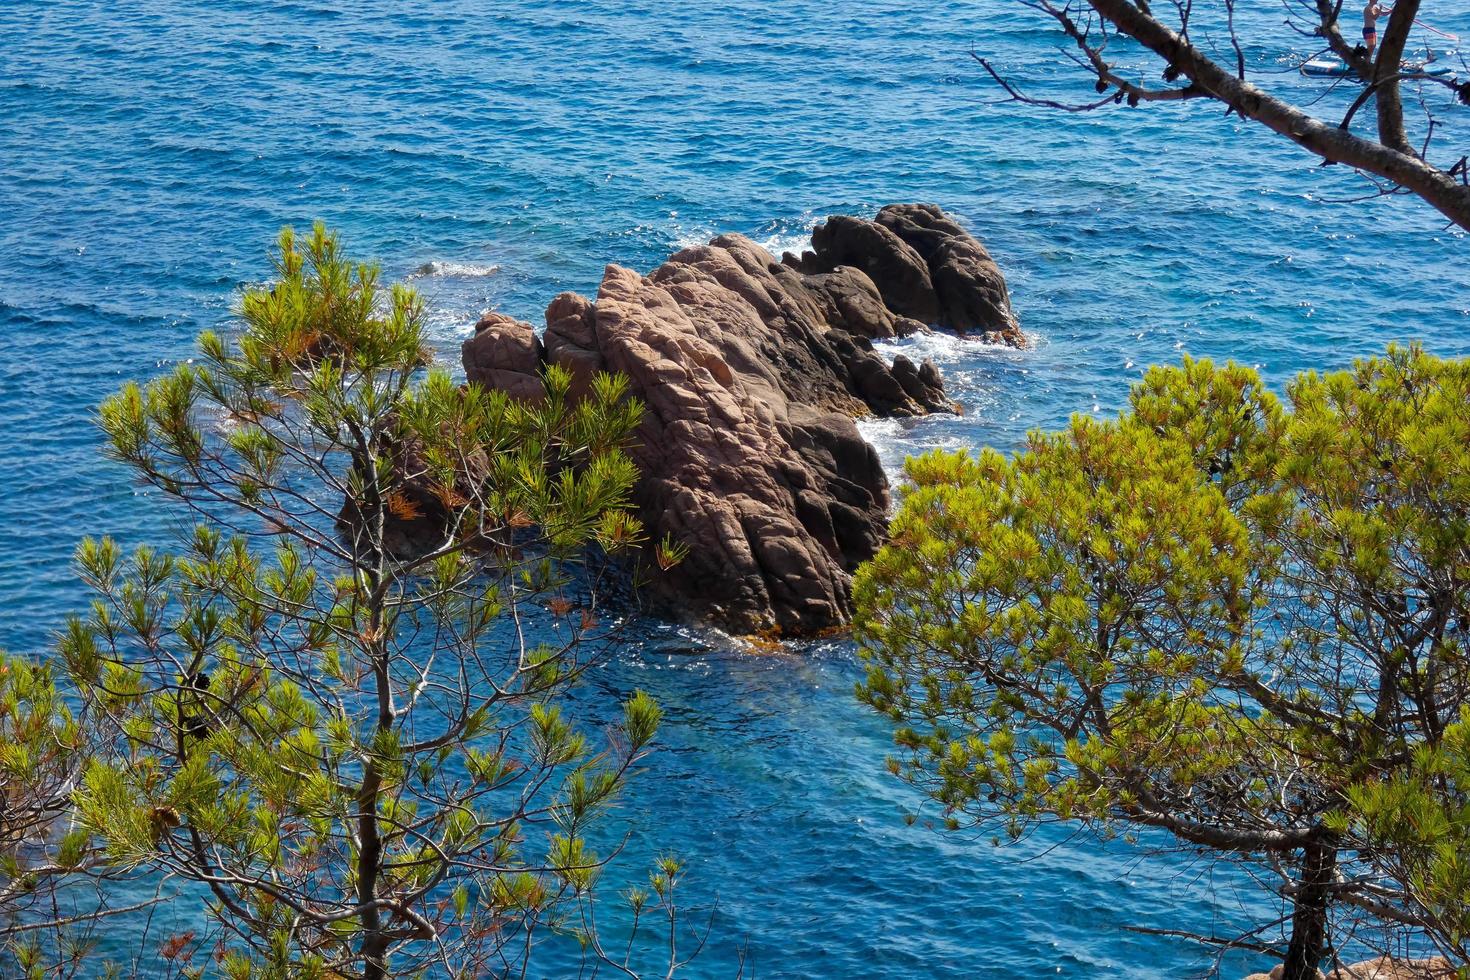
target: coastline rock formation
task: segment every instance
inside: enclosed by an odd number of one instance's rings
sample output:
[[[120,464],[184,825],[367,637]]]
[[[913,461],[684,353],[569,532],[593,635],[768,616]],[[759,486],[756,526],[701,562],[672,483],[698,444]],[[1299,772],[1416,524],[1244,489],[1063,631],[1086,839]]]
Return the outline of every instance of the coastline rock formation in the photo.
[[[782,261],[805,271],[829,271],[840,266],[851,266],[866,272],[877,287],[886,305],[899,315],[964,334],[979,333],[988,341],[1024,347],[1024,339],[1012,313],[1003,273],[983,246],[937,206],[922,203],[884,206],[873,221],[849,216],[834,216],[813,231],[812,251],[804,252],[799,259],[788,253]]]
[[[462,348],[468,381],[531,399],[541,396],[544,364],[568,368],[577,394],[599,370],[623,373],[647,411],[631,452],[642,473],[635,499],[651,540],[668,535],[689,547],[688,557],[670,573],[652,571],[648,594],[681,617],[714,623],[738,633],[813,634],[849,621],[851,574],[885,539],[890,498],[887,480],[874,449],[863,440],[853,420],[865,415],[900,417],[957,411],[933,362],[914,363],[900,354],[891,366],[873,350],[872,341],[943,327],[1016,346],[1025,344],[1009,308],[1003,276],[981,244],[932,204],[885,207],[874,221],[838,215],[814,230],[812,251],[779,262],[757,243],[733,233],[678,252],[647,276],[609,264],[595,300],[565,292],[551,302],[540,339],[530,325],[495,312],[484,316]]]

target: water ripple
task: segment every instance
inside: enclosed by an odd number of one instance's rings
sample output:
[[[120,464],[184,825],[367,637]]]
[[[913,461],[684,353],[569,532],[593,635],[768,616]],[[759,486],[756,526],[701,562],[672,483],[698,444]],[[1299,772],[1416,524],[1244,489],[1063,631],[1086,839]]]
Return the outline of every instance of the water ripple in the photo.
[[[889,467],[931,446],[1017,445],[1028,429],[1118,407],[1146,364],[1190,353],[1257,364],[1276,385],[1303,367],[1341,365],[1394,339],[1420,339],[1442,355],[1470,354],[1463,238],[1410,199],[1337,204],[1365,189],[1341,168],[1317,168],[1263,133],[1201,105],[1176,105],[1073,116],[999,104],[968,53],[980,47],[1037,95],[1079,96],[1053,34],[1020,5],[793,0],[738,8],[708,0],[450,0],[428,5],[252,0],[217,6],[158,0],[20,2],[0,5],[0,333],[8,347],[0,368],[0,637],[10,650],[38,650],[83,597],[67,562],[79,534],[109,530],[128,544],[168,540],[171,520],[99,454],[92,406],[125,378],[150,376],[189,356],[196,331],[227,324],[237,288],[268,276],[267,248],[279,226],[325,219],[394,278],[412,277],[428,298],[443,362],[488,307],[539,323],[546,301],[562,289],[594,292],[607,261],[648,270],[672,249],[733,229],[778,250],[797,247],[821,216],[901,200],[936,200],[981,234],[1005,268],[1033,350],[1017,353],[937,336],[883,346],[940,361],[964,417],[863,423]],[[1214,928],[1259,899],[1227,872],[1053,835],[1013,850],[903,824],[916,799],[882,772],[887,732],[850,697],[859,668],[843,643],[757,658],[718,634],[648,624],[585,690],[584,712],[596,717],[605,694],[647,687],[668,709],[664,746],[620,810],[634,829],[619,875],[665,847],[689,858],[691,898],[717,904],[712,943],[690,976],[729,976],[742,942],[754,976],[1177,977],[1203,968],[1201,954],[1168,940],[1121,932],[1122,924]],[[1241,13],[1270,40],[1246,52],[1258,67],[1288,67],[1305,52],[1266,9]],[[1447,144],[1467,143],[1467,115],[1427,92]],[[1268,83],[1297,98],[1325,91],[1290,71]],[[1330,117],[1352,93],[1329,90],[1319,111]],[[1140,56],[1119,50],[1119,70],[1151,71]],[[1436,25],[1470,36],[1470,11]]]

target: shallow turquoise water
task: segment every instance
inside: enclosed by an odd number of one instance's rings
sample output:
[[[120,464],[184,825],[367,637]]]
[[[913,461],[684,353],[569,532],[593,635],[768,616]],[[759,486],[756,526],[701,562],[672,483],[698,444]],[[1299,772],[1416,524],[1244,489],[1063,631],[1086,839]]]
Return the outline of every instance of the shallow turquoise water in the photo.
[[[930,445],[1014,445],[1029,427],[1057,425],[1071,412],[1112,412],[1144,365],[1190,353],[1255,363],[1275,382],[1415,337],[1445,356],[1470,353],[1465,243],[1426,207],[1402,198],[1343,204],[1369,188],[1203,105],[1065,115],[998,104],[969,53],[972,45],[1008,65],[1031,91],[1060,93],[1066,67],[1055,38],[1025,8],[995,0],[963,5],[801,0],[733,8],[713,0],[357,2],[9,2],[0,7],[0,617],[0,643],[35,652],[82,597],[66,561],[79,535],[107,529],[129,543],[167,540],[171,522],[98,457],[89,410],[124,378],[150,375],[189,355],[196,331],[225,323],[236,287],[267,275],[266,250],[278,226],[324,218],[394,277],[411,276],[434,304],[436,336],[448,361],[479,312],[491,306],[534,321],[558,290],[594,291],[605,261],[647,269],[676,246],[733,229],[780,247],[797,243],[819,216],[905,200],[934,200],[962,217],[1003,263],[1035,350],[1009,353],[941,338],[923,341],[968,409],[965,418],[869,425],[889,464]],[[880,770],[888,734],[850,698],[857,667],[841,643],[779,657],[750,658],[711,638],[650,623],[588,693],[648,687],[668,708],[664,747],[619,813],[634,827],[624,874],[657,849],[676,849],[690,861],[689,899],[718,906],[709,947],[687,976],[729,976],[744,946],[748,976],[1177,977],[1202,973],[1210,962],[1191,946],[1120,931],[1123,924],[1224,930],[1254,898],[1224,872],[1055,836],[1012,850],[904,825],[899,814],[916,801]],[[1304,51],[1267,4],[1251,63],[1275,71]],[[1470,142],[1467,114],[1428,92],[1446,148]],[[1271,82],[1338,112],[1348,96],[1286,71]],[[1430,22],[1470,38],[1470,11]]]

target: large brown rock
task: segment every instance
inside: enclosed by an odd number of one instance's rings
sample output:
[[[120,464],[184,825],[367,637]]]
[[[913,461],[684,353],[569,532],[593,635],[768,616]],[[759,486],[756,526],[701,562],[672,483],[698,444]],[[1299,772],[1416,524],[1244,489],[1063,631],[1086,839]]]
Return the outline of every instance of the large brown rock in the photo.
[[[849,614],[848,577],[856,562],[870,556],[880,540],[888,497],[876,457],[852,455],[862,442],[849,416],[791,400],[786,380],[758,358],[782,342],[763,318],[798,317],[781,296],[766,293],[758,277],[736,275],[738,257],[714,245],[682,252],[647,279],[618,266],[608,268],[595,305],[599,346],[609,368],[625,374],[648,407],[633,453],[643,475],[636,498],[652,535],[669,534],[690,547],[689,557],[677,569],[651,583],[656,593],[687,611],[744,633],[775,627],[789,633],[808,633],[845,621]],[[828,382],[819,399],[839,396],[831,372],[819,380]],[[833,496],[838,480],[849,504]],[[811,353],[801,347],[790,352],[793,359]]]
[[[630,450],[642,474],[634,498],[651,540],[669,536],[688,547],[688,559],[668,573],[649,568],[648,594],[670,612],[744,633],[775,630],[788,635],[812,634],[849,621],[851,574],[885,539],[890,498],[888,484],[876,452],[862,438],[853,419],[865,415],[908,416],[957,411],[934,364],[897,357],[891,365],[875,351],[872,342],[994,313],[995,295],[964,296],[966,274],[1004,292],[1004,280],[987,276],[984,249],[938,210],[891,213],[894,226],[838,215],[814,232],[814,254],[782,262],[742,235],[726,235],[678,252],[647,276],[609,265],[594,301],[566,292],[551,302],[540,340],[527,324],[496,313],[485,316],[462,349],[468,381],[532,400],[545,396],[540,373],[550,364],[571,372],[574,398],[586,392],[600,370],[622,373],[647,410]]]
[[[541,343],[528,324],[499,313],[491,312],[482,317],[475,327],[475,334],[462,344],[462,358],[468,381],[488,388],[505,390],[512,397],[535,400],[543,397],[545,392],[541,377],[544,355]]]
[[[982,244],[936,206],[927,204],[888,205],[878,212],[875,221],[909,246],[924,260],[929,269],[939,311],[938,325],[959,331],[997,334],[995,341],[1021,347],[1025,344],[1010,306],[1006,283],[1002,272]]]
[[[558,295],[546,309],[546,329],[542,337],[547,362],[565,368],[572,376],[571,396],[579,398],[586,394],[596,374],[607,369],[598,347],[595,329],[595,314],[591,303],[579,294],[568,292]]]
[[[888,339],[910,332],[915,321],[898,316],[888,309],[872,280],[860,270],[849,266],[840,266],[830,273],[807,275],[795,274],[794,281],[788,269],[777,265],[773,271],[788,289],[804,293],[816,306],[821,318],[830,326],[867,339]]]
[[[929,324],[938,324],[941,313],[928,264],[920,254],[889,229],[873,221],[846,215],[836,215],[814,229],[812,238],[814,269],[830,271],[840,266],[851,266],[864,272],[877,287],[886,305],[896,313]]]
[[[926,204],[903,204],[884,207],[872,221],[850,216],[833,216],[814,230],[811,250],[798,259],[787,255],[787,263],[808,273],[830,272],[846,265],[862,271],[873,282],[887,307],[901,316],[957,332],[981,334],[987,341],[1020,347],[1026,344],[1010,306],[1005,278],[984,246],[937,206]]]

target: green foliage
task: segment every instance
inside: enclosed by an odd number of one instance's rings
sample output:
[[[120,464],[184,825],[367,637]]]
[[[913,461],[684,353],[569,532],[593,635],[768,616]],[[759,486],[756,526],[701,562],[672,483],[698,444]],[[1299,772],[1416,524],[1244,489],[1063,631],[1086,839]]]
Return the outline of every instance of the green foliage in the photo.
[[[708,937],[711,921],[705,925],[703,932],[692,930],[695,941],[693,952],[681,953],[675,941],[681,927],[677,891],[685,869],[683,861],[673,854],[662,854],[657,857],[648,877],[649,888],[630,887],[623,891],[622,896],[631,914],[631,924],[625,947],[619,955],[614,955],[604,948],[589,905],[584,907],[581,927],[578,933],[585,946],[591,949],[601,961],[623,975],[636,976],[631,966],[639,936],[644,932],[648,918],[661,919],[659,928],[667,935],[666,953],[667,959],[662,972],[667,976],[673,976],[698,955]]]
[[[1470,898],[1465,866],[1464,739],[1459,713],[1470,692],[1470,363],[1435,359],[1417,348],[1395,348],[1344,373],[1297,377],[1283,406],[1248,368],[1197,361],[1150,370],[1117,420],[1077,417],[1061,433],[1034,433],[1018,455],[935,453],[913,460],[891,542],[861,571],[856,582],[857,634],[870,668],[857,696],[893,721],[899,754],[889,765],[937,801],[948,826],[989,825],[1013,838],[1050,819],[1077,821],[1106,837],[1144,826],[1166,830],[1187,849],[1209,849],[1283,875],[1282,890],[1298,906],[1293,935],[1313,962],[1324,946],[1302,930],[1313,915],[1361,916],[1382,930],[1416,929],[1463,956],[1464,910]]]
[[[642,542],[628,499],[636,472],[623,447],[642,414],[621,378],[598,377],[588,397],[573,401],[566,372],[547,371],[545,399],[526,404],[425,369],[424,304],[410,288],[379,286],[377,267],[347,262],[335,237],[318,225],[307,240],[281,233],[275,283],[243,294],[239,338],[202,335],[198,360],[146,385],[128,384],[99,409],[111,454],[199,521],[176,553],[140,548],[128,555],[111,539],[83,541],[76,562],[97,597],[90,611],[67,624],[58,651],[107,740],[75,794],[82,825],[105,843],[111,860],[202,884],[226,946],[218,967],[229,977],[386,976],[439,968],[469,977],[500,969],[528,946],[527,930],[566,920],[565,902],[587,892],[602,861],[585,845],[587,827],[614,799],[656,732],[659,710],[641,691],[624,706],[624,730],[599,743],[576,729],[557,703],[589,663],[603,630],[576,565],[592,548],[611,554]],[[554,647],[527,642],[523,617],[545,608],[558,620]]]
[[[49,875],[83,867],[90,857],[86,836],[66,833],[56,827],[65,811],[68,788],[86,758],[87,746],[83,732],[58,689],[52,668],[0,652],[0,936],[4,936],[5,922],[33,900]]]
[[[1413,763],[1383,779],[1360,783],[1348,789],[1350,829],[1354,836],[1367,845],[1376,865],[1386,870],[1395,886],[1411,897],[1414,907],[1431,922],[1430,934],[1442,952],[1460,964],[1470,964],[1470,839],[1470,706],[1462,706],[1458,721],[1446,728],[1438,745],[1419,747]]]
[[[51,665],[0,653],[0,974],[30,977],[64,975],[89,957],[98,920],[106,916],[90,889],[110,870],[93,836],[71,819],[71,793],[92,752],[88,717],[75,715]],[[78,910],[62,918],[55,913],[58,907]]]

